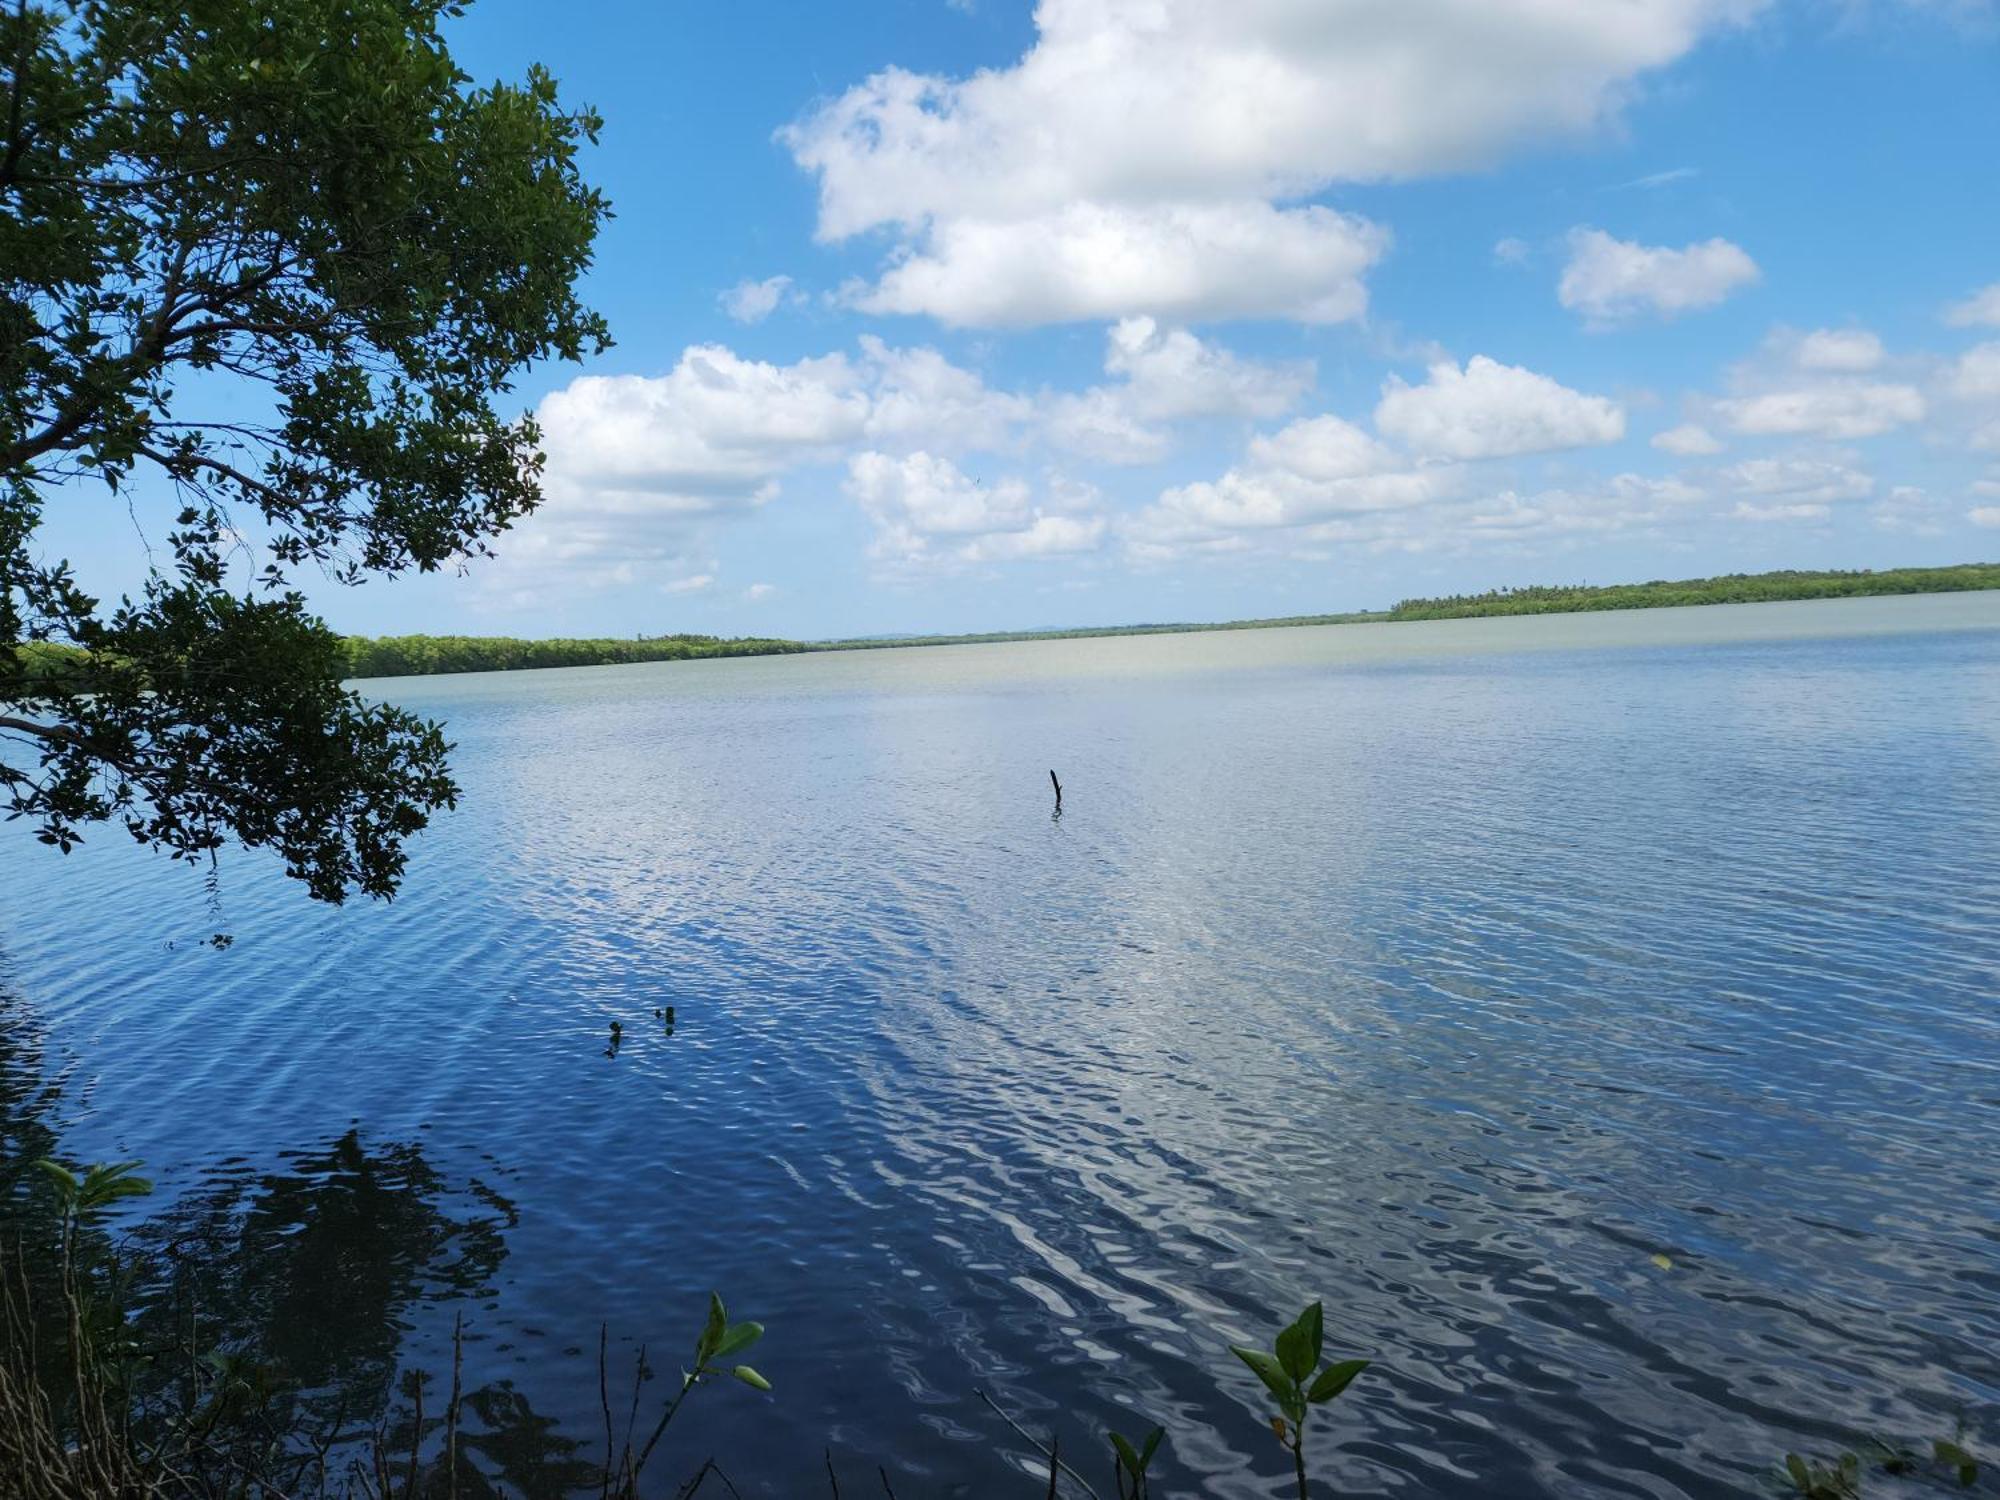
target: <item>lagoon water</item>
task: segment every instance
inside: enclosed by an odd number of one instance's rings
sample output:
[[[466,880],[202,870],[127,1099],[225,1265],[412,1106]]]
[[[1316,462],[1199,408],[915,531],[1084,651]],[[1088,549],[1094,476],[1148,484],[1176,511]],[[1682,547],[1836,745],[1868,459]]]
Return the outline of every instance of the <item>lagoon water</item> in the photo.
[[[465,802],[422,839],[397,903],[324,910],[253,855],[226,859],[213,905],[199,878],[104,834],[66,861],[0,829],[0,1081],[10,1150],[51,1136],[69,1158],[144,1157],[166,1209],[234,1245],[236,1293],[285,1325],[295,1372],[383,1382],[396,1354],[435,1365],[462,1315],[477,1442],[496,1473],[603,1442],[595,1351],[607,1323],[615,1386],[642,1340],[670,1377],[713,1289],[770,1328],[755,1360],[778,1390],[705,1389],[669,1434],[667,1480],[714,1454],[745,1496],[825,1494],[823,1448],[858,1494],[885,1463],[901,1497],[1029,1495],[1028,1448],[973,1397],[983,1389],[1111,1490],[1102,1432],[1167,1424],[1163,1493],[1273,1497],[1288,1481],[1253,1378],[1225,1352],[1324,1297],[1329,1350],[1377,1361],[1316,1431],[1317,1469],[1341,1496],[1758,1496],[1787,1447],[1825,1452],[1867,1434],[2000,1436],[2000,594],[919,649],[364,683],[449,725]]]

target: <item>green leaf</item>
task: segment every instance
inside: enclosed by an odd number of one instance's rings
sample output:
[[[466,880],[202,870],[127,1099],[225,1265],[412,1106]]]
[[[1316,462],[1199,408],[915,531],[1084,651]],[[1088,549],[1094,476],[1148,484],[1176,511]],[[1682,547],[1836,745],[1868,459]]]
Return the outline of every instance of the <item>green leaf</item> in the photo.
[[[1809,1467],[1801,1456],[1795,1453],[1787,1453],[1784,1461],[1786,1470],[1796,1486],[1803,1492],[1809,1492],[1811,1485],[1811,1475]]]
[[[712,1291],[707,1319],[697,1347],[696,1367],[707,1364],[715,1354],[727,1328],[727,1323],[723,1305],[718,1295]]]
[[[1270,1391],[1282,1403],[1292,1398],[1294,1393],[1294,1384],[1276,1358],[1271,1353],[1239,1346],[1231,1346],[1232,1352],[1255,1372]]]
[[[762,1324],[754,1321],[748,1321],[727,1326],[711,1355],[711,1359],[721,1359],[751,1346],[762,1336],[765,1330]]]
[[[736,1365],[730,1373],[740,1381],[760,1391],[769,1392],[772,1388],[769,1382],[755,1369],[747,1365]]]
[[[1142,1469],[1149,1464],[1165,1435],[1165,1428],[1161,1426],[1156,1426],[1144,1444],[1141,1455],[1141,1463]]]
[[[80,1202],[85,1209],[99,1207],[125,1197],[146,1195],[152,1191],[153,1185],[149,1180],[132,1175],[142,1163],[136,1160],[93,1165],[86,1172],[81,1185]]]
[[[80,1185],[77,1176],[52,1158],[45,1157],[36,1160],[33,1165],[51,1179],[66,1199],[73,1199]]]
[[[1356,1377],[1369,1367],[1370,1361],[1363,1359],[1353,1359],[1329,1365],[1317,1375],[1307,1393],[1307,1399],[1315,1405],[1330,1402],[1344,1392]]]
[[[1138,1453],[1125,1437],[1115,1431],[1110,1434],[1110,1439],[1118,1458],[1120,1465],[1135,1479],[1143,1476],[1143,1465]]]
[[[1309,1329],[1311,1362],[1309,1370],[1319,1364],[1323,1349],[1324,1315],[1322,1302],[1316,1301],[1303,1312],[1299,1321],[1306,1324]]]
[[[1306,1308],[1291,1325],[1279,1333],[1275,1342],[1279,1362],[1294,1381],[1305,1381],[1318,1363],[1323,1333],[1323,1309],[1321,1303],[1316,1302]]]
[[[1954,1469],[1956,1479],[1961,1487],[1969,1487],[1977,1481],[1979,1465],[1965,1448],[1956,1442],[1940,1439],[1933,1443],[1933,1452],[1936,1460]]]

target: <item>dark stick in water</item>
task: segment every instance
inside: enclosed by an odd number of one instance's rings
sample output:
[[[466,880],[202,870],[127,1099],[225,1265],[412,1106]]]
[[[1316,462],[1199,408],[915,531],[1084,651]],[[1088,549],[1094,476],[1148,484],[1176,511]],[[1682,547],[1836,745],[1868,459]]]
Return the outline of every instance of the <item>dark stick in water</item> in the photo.
[[[1057,808],[1060,808],[1062,800],[1062,786],[1052,768],[1049,773],[1054,789]]]

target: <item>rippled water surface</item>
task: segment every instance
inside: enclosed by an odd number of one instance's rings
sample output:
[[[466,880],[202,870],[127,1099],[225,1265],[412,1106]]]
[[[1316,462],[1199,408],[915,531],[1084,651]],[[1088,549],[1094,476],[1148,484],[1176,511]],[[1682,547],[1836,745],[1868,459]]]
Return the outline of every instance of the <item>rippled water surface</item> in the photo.
[[[183,1208],[256,1198],[272,1251],[247,1262],[282,1307],[361,1306],[396,1329],[368,1358],[432,1357],[462,1311],[492,1466],[521,1472],[528,1447],[601,1443],[595,1346],[607,1321],[615,1365],[645,1340],[670,1371],[711,1286],[771,1328],[757,1359],[778,1392],[704,1391],[673,1456],[682,1472],[713,1451],[746,1495],[824,1494],[823,1448],[859,1479],[886,1462],[902,1497],[1020,1494],[1025,1447],[972,1397],[979,1387],[1077,1454],[1154,1419],[1170,1427],[1165,1492],[1276,1496],[1286,1473],[1250,1377],[1224,1351],[1324,1296],[1330,1347],[1377,1358],[1325,1428],[1323,1469],[1344,1496],[1759,1496],[1777,1454],[1882,1433],[2000,1437],[2000,595],[982,646],[367,683],[369,690],[447,721],[466,800],[423,841],[392,907],[318,909],[257,857],[228,859],[213,912],[197,878],[105,835],[67,861],[0,830],[1,1088],[73,1157],[141,1156]]]

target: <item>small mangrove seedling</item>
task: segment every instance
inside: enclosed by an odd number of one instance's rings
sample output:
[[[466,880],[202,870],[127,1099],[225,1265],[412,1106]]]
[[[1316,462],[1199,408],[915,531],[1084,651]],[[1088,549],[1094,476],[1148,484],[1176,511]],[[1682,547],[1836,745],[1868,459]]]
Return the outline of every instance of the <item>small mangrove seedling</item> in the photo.
[[[1119,1500],[1148,1500],[1150,1492],[1146,1472],[1165,1434],[1164,1427],[1155,1427],[1143,1444],[1136,1448],[1126,1437],[1114,1431],[1109,1436],[1116,1455],[1116,1468],[1114,1472]]]
[[[1806,1458],[1797,1453],[1787,1453],[1784,1463],[1784,1471],[1796,1494],[1806,1500],[1851,1500],[1861,1494],[1861,1464],[1858,1454],[1842,1453],[1834,1462],[1826,1463]]]
[[[43,1157],[33,1163],[54,1185],[61,1213],[67,1218],[84,1220],[123,1198],[149,1194],[153,1188],[152,1181],[134,1175],[141,1164],[138,1160],[92,1164],[78,1171],[66,1167],[52,1158]]]
[[[1877,1439],[1865,1445],[1862,1452],[1844,1451],[1828,1461],[1788,1452],[1781,1467],[1779,1486],[1806,1500],[1854,1500],[1864,1494],[1866,1475],[1875,1471],[1903,1480],[1914,1480],[1932,1487],[1971,1488],[1978,1480],[1981,1466],[1964,1445],[1961,1432],[1959,1440],[1938,1439],[1931,1442],[1928,1460],[1918,1449]]]
[[[1308,1500],[1308,1484],[1304,1448],[1305,1426],[1310,1407],[1333,1402],[1370,1363],[1367,1359],[1352,1359],[1322,1366],[1323,1304],[1317,1301],[1306,1308],[1295,1321],[1276,1336],[1272,1352],[1231,1345],[1232,1352],[1254,1371],[1278,1403],[1279,1414],[1271,1418],[1272,1431],[1293,1454],[1299,1500]]]
[[[707,1319],[697,1344],[692,1368],[683,1371],[680,1389],[670,1401],[630,1470],[634,1480],[689,1394],[702,1382],[729,1376],[759,1391],[771,1392],[771,1384],[754,1368],[744,1363],[726,1367],[720,1362],[747,1349],[763,1336],[763,1324],[753,1321],[730,1324],[718,1294],[711,1292]]]

